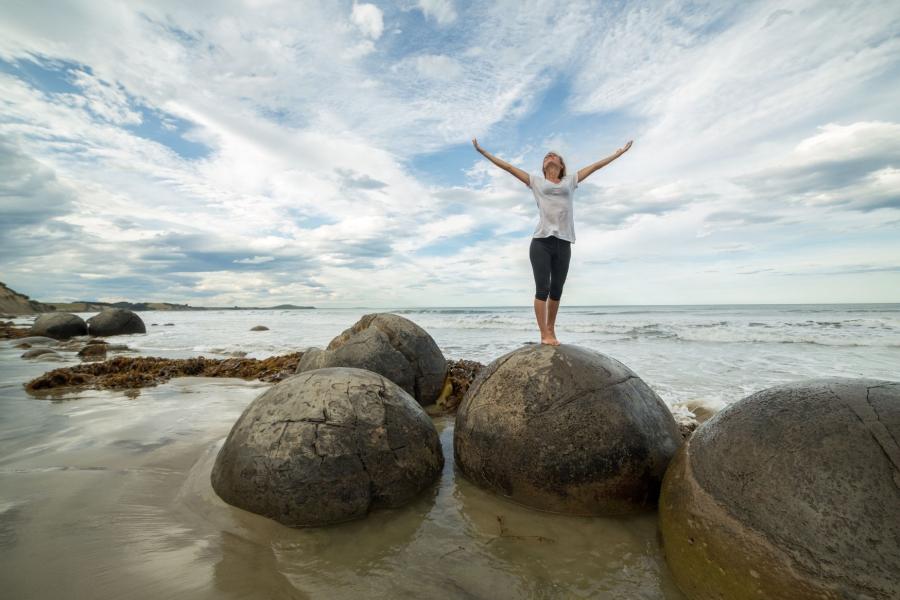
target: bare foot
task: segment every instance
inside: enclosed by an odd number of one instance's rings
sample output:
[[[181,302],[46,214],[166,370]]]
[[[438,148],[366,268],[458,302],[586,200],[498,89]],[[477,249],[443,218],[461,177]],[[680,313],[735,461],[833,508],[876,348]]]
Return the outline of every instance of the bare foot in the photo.
[[[543,336],[541,338],[541,344],[552,345],[558,345],[559,342],[557,341],[555,337],[545,336],[547,337]]]
[[[553,329],[551,329],[547,338],[549,341],[545,343],[552,345],[557,346],[561,345],[561,343],[557,338]]]

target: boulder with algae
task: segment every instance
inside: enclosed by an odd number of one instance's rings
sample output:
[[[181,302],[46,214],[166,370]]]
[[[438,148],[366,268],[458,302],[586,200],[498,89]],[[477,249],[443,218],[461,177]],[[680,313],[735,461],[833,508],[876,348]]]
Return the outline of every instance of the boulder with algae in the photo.
[[[838,378],[807,381],[766,389],[727,407],[698,428],[678,452],[666,474],[660,500],[660,524],[667,561],[680,588],[692,599],[897,599],[900,594],[900,382]]]

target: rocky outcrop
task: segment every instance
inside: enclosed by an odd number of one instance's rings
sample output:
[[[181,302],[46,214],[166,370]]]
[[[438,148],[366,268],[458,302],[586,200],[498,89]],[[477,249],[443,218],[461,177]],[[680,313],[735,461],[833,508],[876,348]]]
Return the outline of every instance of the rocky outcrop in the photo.
[[[36,319],[29,332],[29,336],[41,336],[50,337],[56,339],[67,339],[71,337],[87,334],[87,326],[84,320],[80,317],[76,315],[68,313],[50,313],[43,314]]]
[[[298,373],[320,368],[333,367],[350,367],[364,369],[383,375],[405,390],[424,406],[432,404],[438,399],[444,386],[447,369],[446,360],[435,342],[425,330],[406,318],[388,313],[376,313],[363,316],[357,323],[332,340],[325,350],[311,349],[305,353],[298,366]]]
[[[666,557],[679,587],[691,598],[889,599],[900,595],[900,383],[872,380],[820,379],[766,389],[729,406],[702,425],[680,449],[666,474],[660,500],[660,522]]]
[[[128,309],[118,308],[109,308],[102,311],[98,314],[87,319],[88,333],[94,336],[109,336],[146,333],[146,328],[144,323],[138,315]]]
[[[251,403],[234,426],[217,457],[211,476],[214,490],[225,502],[294,527],[317,526],[363,517],[373,508],[402,506],[435,481],[444,465],[437,430],[417,402],[397,385],[374,372],[349,368],[319,369],[291,377],[271,388]]]
[[[532,345],[510,352],[488,365],[473,383],[458,410],[454,438],[455,462],[466,477],[476,484],[522,504],[549,511],[579,515],[605,515],[630,513],[655,507],[662,476],[681,439],[673,417],[664,403],[642,380],[622,363],[593,351],[571,345]]]

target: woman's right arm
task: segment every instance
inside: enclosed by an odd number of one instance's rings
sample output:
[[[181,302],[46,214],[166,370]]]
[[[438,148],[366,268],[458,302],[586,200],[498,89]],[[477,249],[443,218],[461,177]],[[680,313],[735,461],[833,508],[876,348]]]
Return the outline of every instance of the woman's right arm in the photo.
[[[497,166],[510,173],[525,184],[525,185],[530,187],[530,177],[526,172],[492,155],[478,145],[477,139],[473,138],[472,142],[476,150]]]

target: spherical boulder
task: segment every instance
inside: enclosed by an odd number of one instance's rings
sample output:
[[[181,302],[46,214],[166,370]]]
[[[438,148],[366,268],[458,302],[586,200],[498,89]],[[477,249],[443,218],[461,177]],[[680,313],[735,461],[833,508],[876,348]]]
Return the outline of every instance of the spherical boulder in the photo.
[[[87,327],[85,321],[79,316],[69,313],[44,313],[39,316],[33,324],[29,332],[31,336],[43,336],[53,338],[59,340],[87,334]]]
[[[729,406],[701,426],[679,450],[664,479],[660,503],[660,523],[666,557],[679,587],[691,598],[889,599],[900,596],[900,382],[837,378],[805,381],[766,389]]]
[[[333,339],[325,350],[315,349],[305,352],[297,367],[297,373],[319,368],[332,367],[351,367],[369,370],[387,377],[410,394],[423,406],[432,405],[440,395],[447,372],[447,362],[434,340],[426,331],[407,318],[387,313],[372,313],[364,316],[354,325]]]
[[[87,320],[88,332],[94,336],[105,336],[146,333],[146,328],[141,318],[131,310],[120,308],[109,308],[103,310],[98,314],[91,317]]]
[[[319,526],[363,517],[373,508],[401,506],[435,481],[442,469],[444,461],[436,429],[419,404],[396,384],[373,372],[351,368],[327,368],[296,375],[278,383],[253,401],[236,422],[218,455],[211,476],[214,491],[228,503],[294,527]]]
[[[482,370],[467,392],[457,412],[454,440],[455,462],[466,477],[478,485],[525,505],[548,511],[578,515],[608,515],[632,513],[655,507],[662,475],[682,438],[670,411],[654,391],[625,365],[600,353],[572,345],[530,345],[498,358]]]

